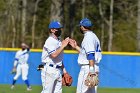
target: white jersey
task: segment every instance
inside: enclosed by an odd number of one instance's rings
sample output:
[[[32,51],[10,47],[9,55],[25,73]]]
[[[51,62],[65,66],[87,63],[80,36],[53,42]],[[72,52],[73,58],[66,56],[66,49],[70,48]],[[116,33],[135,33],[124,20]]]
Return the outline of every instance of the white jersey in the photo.
[[[54,52],[59,48],[60,48],[61,44],[61,41],[57,39],[53,38],[55,37],[50,36],[49,37],[46,41],[43,48],[42,57],[42,62],[51,64],[55,64],[61,66],[62,65],[63,57],[63,52],[62,52],[55,58],[51,58],[50,55]]]
[[[21,50],[17,51],[16,55],[15,56],[15,62],[16,60],[18,64],[27,64],[27,63],[29,56],[29,50],[27,49],[23,50],[24,51]]]
[[[89,61],[87,59],[87,55],[91,53],[94,53],[95,55],[95,63],[99,63],[102,57],[100,43],[98,37],[91,31],[86,31],[88,32],[84,33],[84,38],[81,44],[81,48],[78,58],[78,62],[80,65],[85,64],[89,64]]]

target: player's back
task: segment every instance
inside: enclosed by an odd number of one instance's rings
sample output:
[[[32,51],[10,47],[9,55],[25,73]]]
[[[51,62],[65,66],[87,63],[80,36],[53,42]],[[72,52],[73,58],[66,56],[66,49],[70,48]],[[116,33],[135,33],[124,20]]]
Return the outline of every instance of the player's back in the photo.
[[[96,33],[95,35],[92,31],[90,31],[86,34],[88,35],[85,35],[85,39],[87,40],[84,40],[88,42],[88,40],[93,41],[95,49],[95,57],[96,63],[99,63],[102,58],[101,49],[100,42],[97,36],[96,37]]]
[[[100,42],[97,36],[91,31],[87,31],[84,35],[84,38],[81,45],[82,46],[82,50],[80,54],[79,59],[80,59],[79,62],[79,64],[81,60],[82,62],[82,60],[87,63],[88,61],[86,55],[89,53],[95,53],[95,59],[97,63],[100,62],[100,61],[102,57],[101,51]]]
[[[95,41],[99,43],[100,43],[99,39],[98,38],[92,31],[88,31],[87,33],[86,31],[83,41],[86,40],[86,41],[90,40]]]

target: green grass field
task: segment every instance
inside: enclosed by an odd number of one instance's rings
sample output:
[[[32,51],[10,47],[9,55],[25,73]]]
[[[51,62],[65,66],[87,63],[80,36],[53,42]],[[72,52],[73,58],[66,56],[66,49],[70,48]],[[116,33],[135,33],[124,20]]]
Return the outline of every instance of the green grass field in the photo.
[[[0,93],[40,93],[42,89],[42,87],[40,86],[32,86],[32,91],[26,91],[26,86],[24,85],[16,85],[14,89],[12,90],[10,89],[10,85],[0,85]],[[117,88],[119,89],[111,88],[99,88],[98,91],[98,93],[140,93],[140,89],[129,89]],[[63,93],[75,93],[76,89],[76,87],[63,87]]]

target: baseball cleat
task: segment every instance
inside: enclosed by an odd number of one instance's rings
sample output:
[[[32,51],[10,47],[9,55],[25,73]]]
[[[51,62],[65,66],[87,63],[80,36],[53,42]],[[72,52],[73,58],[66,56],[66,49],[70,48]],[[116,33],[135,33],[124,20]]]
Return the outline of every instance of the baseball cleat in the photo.
[[[12,84],[11,89],[14,89],[14,85],[13,86]]]
[[[33,88],[29,87],[28,86],[27,91],[31,91],[32,89]]]

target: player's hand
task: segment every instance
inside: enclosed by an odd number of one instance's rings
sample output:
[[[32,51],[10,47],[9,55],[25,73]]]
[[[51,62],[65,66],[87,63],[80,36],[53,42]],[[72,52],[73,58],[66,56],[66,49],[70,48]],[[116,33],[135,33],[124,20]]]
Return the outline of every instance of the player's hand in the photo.
[[[39,71],[43,69],[45,64],[44,63],[40,64],[37,68],[37,71]]]
[[[30,48],[29,47],[26,43],[26,48]]]
[[[67,73],[64,73],[62,76],[62,85],[65,86],[71,86],[71,85],[73,81],[72,77]]]
[[[74,39],[70,39],[69,42],[70,45],[74,48],[76,48],[77,44],[77,43]]]
[[[17,70],[16,67],[13,67],[12,72],[11,70],[11,74],[16,74]]]
[[[85,82],[85,85],[91,88],[92,87],[93,87],[97,86],[99,82],[98,75],[96,73],[92,74],[94,73],[89,73],[86,78],[84,84]]]
[[[66,39],[62,41],[62,46],[65,47],[68,45],[69,41],[69,37],[66,38]]]

